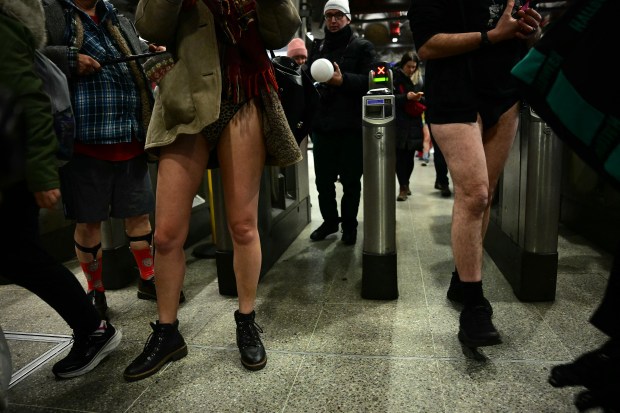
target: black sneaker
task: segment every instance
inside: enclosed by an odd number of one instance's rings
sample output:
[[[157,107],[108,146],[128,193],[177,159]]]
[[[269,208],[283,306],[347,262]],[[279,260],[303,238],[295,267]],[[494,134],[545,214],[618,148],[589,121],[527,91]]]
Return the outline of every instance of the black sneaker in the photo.
[[[601,411],[605,413],[615,413],[620,412],[620,397],[617,396],[620,392],[620,382],[614,382],[612,383],[605,383],[598,387],[593,389],[589,389],[581,392],[575,397],[574,402],[575,407],[581,412],[590,411],[590,409],[600,408],[596,411]]]
[[[549,379],[549,383],[554,387],[577,386],[584,386],[590,389],[601,387],[607,383],[616,382],[620,383],[620,343],[610,340],[600,348],[582,355],[573,362],[568,364],[560,365],[553,367]]]
[[[73,345],[68,355],[53,366],[52,371],[56,377],[64,379],[76,377],[87,373],[94,369],[99,363],[119,345],[122,337],[122,333],[114,328],[111,324],[104,321],[106,325],[104,332],[98,332],[85,336],[78,337],[74,335],[73,341]]]
[[[105,294],[105,292],[101,292],[96,290],[92,290],[87,293],[87,296],[91,301],[98,312],[102,320],[108,320],[107,313],[108,308],[107,301]]]
[[[137,297],[140,299],[157,301],[156,289],[155,284],[154,277],[147,280],[145,280],[140,277],[138,280],[138,284]],[[183,303],[186,299],[183,291],[181,291],[179,301],[179,303]]]
[[[343,230],[341,240],[343,244],[348,245],[355,245],[356,243],[357,235],[357,231],[358,230],[355,229],[351,230]]]
[[[314,241],[324,240],[328,235],[338,232],[339,228],[339,223],[330,223],[326,221],[322,224],[314,231],[310,234],[310,239]]]
[[[237,326],[236,331],[237,345],[241,355],[241,362],[246,369],[256,371],[265,367],[267,360],[266,353],[259,334],[263,332],[262,328],[254,321],[255,315],[254,311],[247,316],[240,314],[238,310],[234,314],[235,321]]]
[[[501,344],[501,337],[491,321],[492,311],[489,306],[484,305],[468,306],[464,307],[460,315],[460,327],[458,335],[459,340],[466,346],[471,348]]]
[[[153,331],[149,336],[146,342],[142,353],[135,359],[130,364],[125,370],[123,374],[126,381],[137,381],[148,377],[156,373],[169,361],[174,361],[179,360],[188,354],[187,346],[182,336],[178,330],[178,320],[173,324],[160,324],[159,321],[150,324]]]

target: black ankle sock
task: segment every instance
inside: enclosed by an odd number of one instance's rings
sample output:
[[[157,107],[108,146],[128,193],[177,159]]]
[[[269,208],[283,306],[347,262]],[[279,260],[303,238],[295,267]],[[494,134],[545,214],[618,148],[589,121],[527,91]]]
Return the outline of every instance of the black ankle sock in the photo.
[[[466,306],[475,306],[484,302],[484,298],[482,286],[482,281],[477,282],[461,282],[463,290],[464,304]]]
[[[457,270],[456,267],[455,268],[452,274],[452,281],[453,283],[458,282],[460,282],[460,278]]]

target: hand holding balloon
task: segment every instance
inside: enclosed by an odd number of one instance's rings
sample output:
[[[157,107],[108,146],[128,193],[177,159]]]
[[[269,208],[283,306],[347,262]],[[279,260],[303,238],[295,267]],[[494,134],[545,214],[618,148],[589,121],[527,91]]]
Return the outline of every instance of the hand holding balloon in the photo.
[[[334,73],[334,69],[333,65],[329,60],[324,58],[320,58],[313,62],[310,69],[311,74],[314,79],[318,82],[328,82],[332,77]]]

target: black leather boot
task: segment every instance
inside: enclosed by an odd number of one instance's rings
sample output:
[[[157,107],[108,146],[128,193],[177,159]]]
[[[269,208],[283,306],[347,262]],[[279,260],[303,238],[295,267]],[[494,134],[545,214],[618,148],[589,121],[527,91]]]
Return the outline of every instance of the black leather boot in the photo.
[[[246,369],[253,370],[259,370],[265,367],[267,359],[265,350],[259,335],[263,331],[259,325],[254,321],[255,317],[255,312],[248,314],[242,314],[237,310],[234,314],[237,327],[236,332],[237,343],[241,356],[241,362]]]
[[[185,357],[188,353],[186,344],[178,329],[178,320],[173,324],[160,324],[159,321],[150,324],[153,331],[147,340],[143,352],[124,370],[124,378],[128,381],[135,381],[143,379],[152,375],[159,371],[164,364],[169,361],[175,361]]]

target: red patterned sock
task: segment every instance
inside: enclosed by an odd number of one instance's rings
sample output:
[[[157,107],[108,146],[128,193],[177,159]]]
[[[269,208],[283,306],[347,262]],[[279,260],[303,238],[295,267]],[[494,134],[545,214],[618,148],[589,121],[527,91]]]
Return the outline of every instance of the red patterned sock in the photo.
[[[80,262],[81,267],[86,277],[88,288],[87,286],[88,291],[96,290],[100,292],[104,292],[105,291],[102,280],[102,264],[101,260],[94,260],[88,263]]]
[[[154,275],[154,264],[153,255],[150,247],[145,249],[138,249],[130,248],[133,255],[138,266],[140,276],[143,280],[147,280],[151,279]]]

